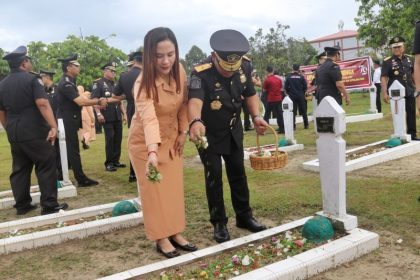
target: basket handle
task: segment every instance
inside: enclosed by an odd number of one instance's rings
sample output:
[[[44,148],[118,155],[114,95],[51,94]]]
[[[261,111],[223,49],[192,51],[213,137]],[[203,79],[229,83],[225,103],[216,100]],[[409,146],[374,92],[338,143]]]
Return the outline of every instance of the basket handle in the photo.
[[[268,125],[267,128],[269,128],[274,135],[275,139],[275,143],[276,153],[278,153],[278,136],[274,128]],[[259,141],[259,135],[257,132],[256,136],[257,134],[257,141],[258,153],[261,154],[261,147]]]

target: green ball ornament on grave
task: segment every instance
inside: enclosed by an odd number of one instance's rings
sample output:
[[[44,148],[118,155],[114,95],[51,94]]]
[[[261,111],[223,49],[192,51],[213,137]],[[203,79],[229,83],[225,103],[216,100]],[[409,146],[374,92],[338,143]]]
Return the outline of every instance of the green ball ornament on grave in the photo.
[[[288,142],[285,137],[281,137],[283,138],[280,138],[278,145],[279,147],[283,147],[288,146],[289,143]]]
[[[306,238],[309,242],[316,243],[324,242],[332,238],[334,234],[334,230],[332,225],[329,219],[325,217],[321,216],[315,216],[307,221],[304,225],[302,230],[302,234],[304,238]]]
[[[139,211],[137,209],[132,202],[125,200],[127,201],[122,201],[118,202],[113,208],[112,213],[113,218],[114,217],[129,214],[135,213]]]
[[[401,139],[394,137],[395,138],[391,138],[387,141],[385,145],[386,147],[391,148],[401,145],[402,143]]]

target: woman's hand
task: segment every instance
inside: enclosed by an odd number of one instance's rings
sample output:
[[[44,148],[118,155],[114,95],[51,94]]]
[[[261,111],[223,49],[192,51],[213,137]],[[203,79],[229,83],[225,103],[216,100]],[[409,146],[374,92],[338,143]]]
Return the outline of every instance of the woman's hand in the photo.
[[[155,167],[157,170],[158,164],[158,159],[157,152],[151,151],[149,151],[148,156],[148,158],[146,164],[146,174],[145,172],[146,177],[148,177],[150,172],[149,167],[150,165]]]
[[[187,132],[180,132],[178,135],[174,145],[175,155],[183,156],[183,151],[186,139],[186,136]]]

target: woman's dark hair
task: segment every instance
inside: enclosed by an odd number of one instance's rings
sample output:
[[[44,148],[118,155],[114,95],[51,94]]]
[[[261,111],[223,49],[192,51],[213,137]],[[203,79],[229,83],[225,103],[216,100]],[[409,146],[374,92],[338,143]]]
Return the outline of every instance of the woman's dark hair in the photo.
[[[180,82],[179,54],[178,44],[175,36],[173,32],[168,28],[163,27],[159,27],[151,30],[147,33],[144,39],[143,62],[142,78],[140,88],[137,94],[139,95],[143,88],[145,89],[147,98],[152,98],[157,102],[159,102],[159,99],[155,82],[157,75],[155,67],[156,55],[156,51],[158,43],[167,40],[171,41],[175,47],[175,52],[176,56],[174,64],[171,70],[170,75],[175,79],[176,83],[176,91],[179,92],[181,87]]]

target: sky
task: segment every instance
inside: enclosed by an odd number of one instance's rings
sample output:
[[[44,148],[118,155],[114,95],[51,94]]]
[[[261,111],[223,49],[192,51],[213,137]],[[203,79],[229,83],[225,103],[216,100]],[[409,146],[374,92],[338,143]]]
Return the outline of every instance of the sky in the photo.
[[[0,30],[0,48],[7,51],[11,51],[20,45],[25,45],[32,41],[42,41],[46,43],[62,41],[70,34],[87,36],[94,35],[106,40],[109,45],[120,49],[127,53],[134,50],[143,45],[144,36],[150,29],[161,26],[170,27],[177,37],[181,57],[185,56],[192,46],[196,45],[209,55],[210,51],[209,40],[212,33],[220,29],[235,29],[241,32],[248,38],[254,35],[256,31],[260,28],[267,32],[269,28],[276,26],[276,22],[291,26],[286,35],[296,38],[314,39],[337,32],[340,19],[344,22],[344,29],[357,30],[354,20],[357,14],[358,4],[355,0],[244,0],[214,0],[210,1],[200,0],[155,0],[151,1],[139,0],[58,0],[54,1],[40,0],[14,0],[1,3]]]

